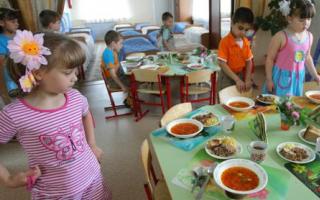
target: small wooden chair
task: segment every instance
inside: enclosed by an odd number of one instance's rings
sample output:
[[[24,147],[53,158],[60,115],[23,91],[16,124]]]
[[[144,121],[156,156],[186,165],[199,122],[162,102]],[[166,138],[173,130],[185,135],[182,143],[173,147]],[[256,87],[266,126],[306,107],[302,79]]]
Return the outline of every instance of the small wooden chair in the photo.
[[[160,179],[157,178],[155,174],[154,168],[152,164],[152,158],[149,146],[147,139],[145,139],[142,144],[141,147],[141,157],[147,183],[144,184],[144,189],[148,200],[171,200],[171,198],[166,184],[164,180]]]
[[[253,98],[253,91],[252,89],[246,92],[240,93],[236,87],[235,85],[222,89],[223,90],[219,91],[219,99],[220,103],[224,103],[225,102],[232,97],[244,97]]]
[[[192,111],[192,104],[189,102],[185,103],[181,103],[174,106],[169,109],[163,116],[160,121],[160,126],[163,127],[170,122],[183,116],[188,113]]]
[[[309,81],[311,82],[305,82],[304,85],[304,92],[306,92],[312,90],[320,90],[320,87],[318,83],[314,81]]]
[[[197,71],[191,72],[187,74],[181,79],[180,88],[180,92],[181,102],[190,102],[192,103],[205,101],[209,101],[209,104],[213,104],[213,99],[215,95],[213,93],[214,90],[212,86],[212,82],[214,81],[213,74],[211,70],[201,70]],[[190,100],[189,97],[191,95],[196,95],[207,94],[205,93],[209,93],[209,97],[205,98]]]
[[[141,108],[141,104],[143,104],[153,106],[161,106],[163,115],[165,112],[165,106],[164,95],[166,92],[166,88],[162,85],[160,73],[156,70],[144,69],[136,69],[132,71],[133,73],[133,78],[132,76],[133,84],[133,101],[136,114],[137,114],[136,121],[138,121],[145,116],[148,112],[148,109],[144,112],[142,112]],[[146,94],[152,94],[159,95],[160,99],[160,103],[150,102],[144,101],[139,98],[139,93]]]
[[[127,109],[127,107],[126,106],[122,104],[120,105],[116,105],[114,100],[113,97],[112,93],[121,92],[122,92],[121,88],[114,88],[110,87],[106,80],[107,78],[105,74],[104,68],[103,70],[101,67],[101,73],[106,87],[107,91],[111,104],[111,106],[103,108],[106,110],[104,111],[112,110],[114,114],[109,116],[106,116],[105,119],[109,119],[114,118],[120,116],[124,116],[133,114],[131,112],[127,112],[119,114],[118,115],[117,109]]]
[[[142,57],[146,56],[146,54],[142,52],[138,52],[136,53],[130,53],[125,56],[128,57],[132,57],[130,56],[137,57]]]

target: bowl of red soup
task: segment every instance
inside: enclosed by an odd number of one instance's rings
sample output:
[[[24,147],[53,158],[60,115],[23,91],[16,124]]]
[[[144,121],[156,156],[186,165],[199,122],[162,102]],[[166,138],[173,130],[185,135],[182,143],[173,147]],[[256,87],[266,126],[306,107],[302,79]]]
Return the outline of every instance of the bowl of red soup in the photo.
[[[203,128],[203,124],[200,122],[196,120],[192,119],[178,119],[169,123],[166,127],[167,132],[171,135],[176,137],[183,138],[188,138],[193,137],[200,133],[201,132]]]
[[[258,192],[265,188],[267,184],[268,180],[268,176],[265,170],[258,164],[252,161],[244,159],[231,159],[218,164],[213,173],[215,181],[219,187],[225,190],[227,194],[238,195],[243,196]]]
[[[305,94],[308,99],[313,102],[317,104],[320,104],[320,90],[316,91],[316,90],[312,91],[307,91]]]
[[[235,111],[242,112],[244,112],[250,110],[253,106],[254,108],[255,103],[252,99],[244,97],[233,97],[231,98],[225,102],[225,105],[231,109]]]

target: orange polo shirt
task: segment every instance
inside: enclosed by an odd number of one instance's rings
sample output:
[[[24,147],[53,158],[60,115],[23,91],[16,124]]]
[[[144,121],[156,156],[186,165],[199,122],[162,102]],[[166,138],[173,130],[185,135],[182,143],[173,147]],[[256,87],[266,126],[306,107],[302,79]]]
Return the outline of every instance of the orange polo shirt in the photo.
[[[233,72],[237,73],[241,72],[245,68],[246,62],[250,60],[254,57],[250,48],[250,43],[247,38],[243,37],[243,47],[241,48],[236,42],[234,36],[230,33],[222,39],[219,44],[218,53],[218,59],[225,61],[230,68]]]

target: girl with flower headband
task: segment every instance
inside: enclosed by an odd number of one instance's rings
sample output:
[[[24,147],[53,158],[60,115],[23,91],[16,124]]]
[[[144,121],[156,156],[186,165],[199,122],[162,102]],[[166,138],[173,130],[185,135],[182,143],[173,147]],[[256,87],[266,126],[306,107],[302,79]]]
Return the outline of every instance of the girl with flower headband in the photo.
[[[310,0],[282,0],[279,4],[280,10],[287,19],[288,24],[286,28],[276,34],[272,39],[268,50],[266,64],[266,83],[263,90],[263,93],[272,93],[281,96],[289,95],[298,96],[303,96],[303,86],[305,74],[305,66],[316,82],[320,83],[320,77],[317,73],[310,53],[313,40],[312,34],[307,30],[311,24],[311,20],[314,16],[316,12],[314,3]]]
[[[111,194],[104,183],[98,159],[100,159],[102,152],[96,145],[91,115],[89,111],[87,99],[71,87],[77,82],[76,69],[85,62],[85,54],[77,42],[65,36],[53,33],[37,34],[33,35],[30,31],[18,31],[13,39],[9,42],[8,46],[10,53],[10,58],[8,62],[10,74],[24,92],[25,96],[6,106],[0,113],[0,143],[6,143],[15,135],[28,156],[28,163],[30,167],[38,166],[41,172],[40,177],[28,176],[29,187],[33,183],[31,191],[32,199],[87,199],[94,200],[111,199]]]

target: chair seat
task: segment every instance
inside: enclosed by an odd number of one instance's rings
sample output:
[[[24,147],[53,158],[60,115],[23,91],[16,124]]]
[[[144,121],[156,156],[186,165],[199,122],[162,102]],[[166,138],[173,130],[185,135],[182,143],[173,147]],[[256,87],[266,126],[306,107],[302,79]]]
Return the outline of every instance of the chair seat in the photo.
[[[144,84],[140,84],[137,91],[140,93],[153,94],[160,94],[159,87],[158,88],[158,83],[142,83]],[[162,86],[162,89],[163,95],[166,91],[165,86]]]
[[[164,180],[159,180],[156,186],[155,185],[154,194],[154,200],[171,200],[170,194],[168,190],[167,186]]]
[[[189,95],[199,94],[202,94],[210,92],[211,90],[210,86],[199,86],[193,85],[188,87],[189,93],[188,91]],[[183,91],[183,93],[186,94],[186,89],[184,86]]]

